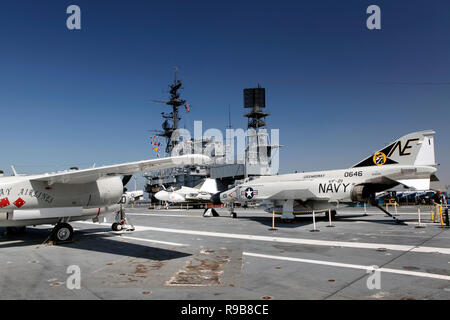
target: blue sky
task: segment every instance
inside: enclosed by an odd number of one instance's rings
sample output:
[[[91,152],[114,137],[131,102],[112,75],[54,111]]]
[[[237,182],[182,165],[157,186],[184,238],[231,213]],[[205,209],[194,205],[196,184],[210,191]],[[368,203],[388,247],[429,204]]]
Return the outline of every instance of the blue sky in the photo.
[[[75,165],[83,167],[153,158],[148,130],[160,128],[163,106],[149,103],[150,99],[164,99],[167,95],[167,85],[173,78],[173,67],[177,66],[184,85],[183,95],[193,106],[182,124],[191,130],[194,120],[203,120],[203,128],[226,128],[230,104],[234,127],[246,127],[242,102],[242,89],[260,84],[266,88],[270,128],[279,128],[282,147],[280,155],[281,172],[343,168],[354,164],[381,146],[409,132],[427,129],[436,129],[436,156],[440,165],[438,174],[445,183],[450,184],[449,146],[450,128],[450,3],[446,1],[194,1],[123,1],[3,0],[0,4],[0,93],[2,152],[0,167],[9,173],[9,166],[14,163],[19,171],[30,173],[63,169]],[[366,28],[366,7],[375,3],[381,7],[382,30],[371,31]],[[66,28],[66,8],[73,3],[81,7],[81,30],[71,31]]]

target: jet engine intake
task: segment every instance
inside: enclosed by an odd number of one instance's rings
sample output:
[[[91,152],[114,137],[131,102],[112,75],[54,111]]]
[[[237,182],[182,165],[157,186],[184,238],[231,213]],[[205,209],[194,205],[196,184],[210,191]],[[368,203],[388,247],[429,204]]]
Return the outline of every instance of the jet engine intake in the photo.
[[[371,193],[372,193],[369,187],[365,185],[356,185],[352,188],[351,193],[351,200],[353,201],[362,202],[366,202],[370,200],[371,198]]]

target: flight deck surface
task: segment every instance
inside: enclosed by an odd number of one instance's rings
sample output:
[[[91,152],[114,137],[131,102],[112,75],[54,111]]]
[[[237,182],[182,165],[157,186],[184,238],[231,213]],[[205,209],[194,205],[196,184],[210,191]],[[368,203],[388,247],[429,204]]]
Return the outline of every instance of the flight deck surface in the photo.
[[[227,209],[218,209],[219,217],[202,217],[203,210],[150,210],[144,207],[126,209],[129,217],[137,229],[132,232],[111,232],[111,223],[74,222],[74,242],[57,245],[42,244],[53,226],[28,227],[25,234],[0,237],[0,299],[166,299],[189,300],[214,299],[319,299],[450,299],[450,234],[448,229],[430,221],[430,213],[422,207],[422,221],[424,228],[417,228],[417,207],[400,208],[398,218],[404,220],[408,225],[398,225],[375,208],[369,208],[367,217],[362,208],[340,208],[331,228],[326,217],[317,214],[316,226],[319,232],[313,232],[312,215],[297,217],[293,223],[284,223],[277,217],[275,230],[270,230],[273,216],[259,209],[238,209],[236,219],[230,218]],[[72,274],[69,265],[80,269],[81,289],[69,289],[66,282]],[[369,269],[376,265],[375,273]],[[0,228],[2,235],[6,228]]]

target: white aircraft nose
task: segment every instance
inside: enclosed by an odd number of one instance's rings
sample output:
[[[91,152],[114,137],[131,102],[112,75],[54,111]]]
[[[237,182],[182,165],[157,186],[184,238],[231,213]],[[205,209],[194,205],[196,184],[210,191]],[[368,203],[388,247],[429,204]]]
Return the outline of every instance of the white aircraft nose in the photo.
[[[237,196],[237,192],[236,188],[233,188],[229,190],[221,193],[220,194],[220,201],[223,203],[228,203],[233,202],[236,200]]]
[[[166,191],[163,190],[158,192],[154,195],[157,200],[164,201],[169,201],[169,195],[167,191]]]

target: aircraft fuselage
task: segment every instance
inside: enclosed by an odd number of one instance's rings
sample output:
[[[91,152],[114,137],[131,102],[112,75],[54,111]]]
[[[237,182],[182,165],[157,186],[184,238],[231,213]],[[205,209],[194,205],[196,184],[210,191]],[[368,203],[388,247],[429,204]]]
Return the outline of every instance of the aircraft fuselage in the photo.
[[[388,167],[375,166],[363,168],[357,168],[289,174],[263,177],[248,180],[237,186],[220,194],[220,202],[225,203],[235,203],[262,202],[269,207],[284,207],[294,211],[309,210],[327,210],[335,207],[340,203],[351,203],[355,201],[367,201],[372,194],[388,189],[399,184],[398,180],[415,180],[428,179],[437,169],[431,166],[392,165]]]
[[[30,176],[13,176],[0,178],[0,226],[30,225],[34,219],[48,219],[49,222],[66,215],[73,220],[77,220],[76,217],[82,217],[86,220],[86,215],[96,216],[100,213],[104,213],[118,210],[118,203],[123,193],[123,184],[119,176],[101,178],[93,182],[76,184],[60,183],[55,183],[50,185],[45,182],[37,181],[30,181]]]

